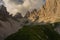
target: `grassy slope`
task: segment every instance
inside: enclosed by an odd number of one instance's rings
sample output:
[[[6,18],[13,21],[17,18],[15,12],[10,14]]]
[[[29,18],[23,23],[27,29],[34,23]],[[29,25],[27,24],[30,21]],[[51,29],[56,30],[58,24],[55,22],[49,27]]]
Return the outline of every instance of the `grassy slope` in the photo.
[[[11,35],[4,40],[60,40],[60,35],[56,32],[54,30],[53,26],[50,24],[46,24],[48,25],[26,25],[21,29],[17,32]]]

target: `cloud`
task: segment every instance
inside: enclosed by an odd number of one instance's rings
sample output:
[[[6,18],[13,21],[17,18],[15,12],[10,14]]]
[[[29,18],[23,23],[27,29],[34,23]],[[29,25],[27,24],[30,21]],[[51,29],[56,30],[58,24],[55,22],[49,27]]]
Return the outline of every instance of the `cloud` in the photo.
[[[24,0],[9,0],[10,3],[14,3],[18,5],[25,3],[24,2]]]
[[[23,17],[24,15],[25,17],[26,12],[29,11],[33,10],[34,9],[39,9],[43,4],[44,6],[45,1],[44,3],[44,0],[3,0],[5,4],[6,8],[7,6],[7,11],[11,13],[9,14],[13,14],[13,16],[16,15],[17,12],[21,13]]]
[[[5,3],[1,0],[0,1],[0,6],[4,4]]]

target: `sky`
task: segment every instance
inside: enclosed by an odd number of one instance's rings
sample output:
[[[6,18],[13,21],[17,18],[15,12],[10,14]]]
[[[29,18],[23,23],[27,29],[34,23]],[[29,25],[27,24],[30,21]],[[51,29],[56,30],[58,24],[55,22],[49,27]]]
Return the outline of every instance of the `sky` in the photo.
[[[4,4],[4,5],[7,9],[7,11],[11,14],[13,14],[13,16],[17,14],[18,12],[21,13],[22,16],[25,16],[26,12],[29,11],[31,12],[33,9],[38,9],[42,7],[45,3],[45,0],[1,0],[3,1],[0,0],[0,5],[3,4]]]
[[[0,0],[0,7],[3,3],[4,4],[2,0]]]

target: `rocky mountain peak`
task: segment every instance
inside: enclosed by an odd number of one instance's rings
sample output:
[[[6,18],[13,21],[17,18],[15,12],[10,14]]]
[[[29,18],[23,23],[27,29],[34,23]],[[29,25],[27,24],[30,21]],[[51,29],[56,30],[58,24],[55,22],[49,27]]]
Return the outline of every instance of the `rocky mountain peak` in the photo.
[[[21,14],[22,13],[18,13],[13,17],[16,18],[20,18],[18,19],[23,18]]]
[[[37,13],[36,11],[31,11],[33,12],[29,15],[28,19],[32,21],[33,22],[37,20],[37,22],[43,22],[41,21],[45,22],[49,22],[52,23],[56,22],[60,22],[60,0],[46,0],[46,3],[43,7],[42,5],[42,9],[41,7],[40,9]],[[36,17],[37,16],[40,18],[36,19]]]
[[[7,17],[9,17],[9,13],[7,12],[6,7],[2,5],[1,7],[0,5],[0,20],[5,21],[7,20]]]

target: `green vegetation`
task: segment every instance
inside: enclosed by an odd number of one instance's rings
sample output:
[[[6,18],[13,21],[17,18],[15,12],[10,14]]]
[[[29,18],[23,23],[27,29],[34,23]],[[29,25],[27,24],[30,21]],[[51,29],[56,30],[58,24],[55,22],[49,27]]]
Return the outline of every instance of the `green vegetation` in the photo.
[[[47,24],[45,25],[24,25],[22,29],[21,29],[17,32],[7,37],[5,40],[60,40],[60,36],[55,30],[54,32],[54,28],[51,24]]]

